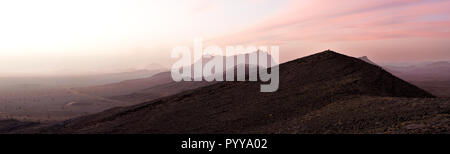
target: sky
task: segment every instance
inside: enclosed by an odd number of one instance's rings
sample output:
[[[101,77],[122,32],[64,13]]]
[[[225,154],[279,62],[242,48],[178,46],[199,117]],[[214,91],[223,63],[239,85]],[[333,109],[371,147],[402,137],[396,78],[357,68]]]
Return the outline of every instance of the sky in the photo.
[[[204,45],[218,45],[222,47],[229,45],[279,45],[281,62],[292,60],[307,55],[329,49],[355,57],[366,56],[379,63],[409,63],[425,61],[450,60],[450,8],[450,0],[267,0],[76,0],[15,0],[13,1],[0,1],[0,75],[13,75],[59,73],[73,73],[121,71],[144,68],[155,63],[169,67],[176,59],[170,59],[170,51],[177,46],[192,46],[194,37],[202,37],[205,41]]]

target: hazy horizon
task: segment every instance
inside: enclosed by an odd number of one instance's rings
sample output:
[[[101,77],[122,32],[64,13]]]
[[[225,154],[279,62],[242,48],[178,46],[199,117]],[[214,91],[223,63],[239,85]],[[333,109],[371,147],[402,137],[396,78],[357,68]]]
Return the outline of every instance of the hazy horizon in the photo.
[[[355,57],[367,56],[372,60],[381,64],[400,64],[450,60],[450,1],[440,0],[371,0],[365,1],[349,0],[336,3],[330,0],[307,0],[303,1],[289,0],[219,0],[215,1],[203,0],[156,0],[152,1],[136,0],[91,0],[71,1],[49,0],[38,1],[26,0],[0,1],[0,76],[22,76],[42,74],[58,75],[67,72],[83,74],[91,72],[103,73],[120,72],[137,69],[144,69],[153,64],[158,64],[168,68],[176,59],[170,59],[170,53],[173,47],[184,45],[192,46],[193,37],[203,37],[205,46],[215,44],[223,47],[227,45],[280,45],[280,62],[284,62],[329,49]]]

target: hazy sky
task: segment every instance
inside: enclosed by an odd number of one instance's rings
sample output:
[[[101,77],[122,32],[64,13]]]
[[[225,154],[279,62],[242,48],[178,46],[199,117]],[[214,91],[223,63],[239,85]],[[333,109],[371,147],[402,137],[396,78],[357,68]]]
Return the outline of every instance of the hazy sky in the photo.
[[[13,1],[0,1],[0,74],[27,74],[51,72],[73,72],[122,70],[132,68],[143,68],[154,63],[169,65],[175,60],[169,58],[172,47],[183,45],[192,45],[193,37],[204,37],[206,44],[229,45],[272,45],[280,45],[280,53],[281,61],[290,60],[323,50],[329,49],[355,56],[367,55],[376,62],[410,62],[430,60],[450,60],[450,6],[450,0],[268,0],[75,0],[15,0]]]

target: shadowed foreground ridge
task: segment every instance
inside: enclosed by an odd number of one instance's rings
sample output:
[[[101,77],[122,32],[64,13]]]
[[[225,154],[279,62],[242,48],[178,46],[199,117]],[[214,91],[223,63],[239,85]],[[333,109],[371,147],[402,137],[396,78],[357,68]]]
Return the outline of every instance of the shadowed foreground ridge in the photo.
[[[260,93],[260,82],[222,82],[133,106],[112,109],[96,114],[69,120],[59,124],[47,127],[24,130],[25,132],[42,133],[449,133],[449,98],[436,98],[427,92],[392,75],[381,68],[358,59],[330,51],[320,53],[288,62],[280,65],[280,82],[279,91],[272,93]]]

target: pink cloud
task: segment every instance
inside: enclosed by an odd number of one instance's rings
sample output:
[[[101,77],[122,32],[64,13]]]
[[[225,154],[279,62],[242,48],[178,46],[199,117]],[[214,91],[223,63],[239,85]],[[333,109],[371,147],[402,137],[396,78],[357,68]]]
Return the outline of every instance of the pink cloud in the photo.
[[[416,37],[439,38],[450,38],[450,28],[450,1],[399,0],[349,0],[336,2],[335,0],[315,0],[313,1],[293,1],[281,11],[254,25],[250,26],[246,30],[216,39],[211,41],[226,44],[251,43],[255,44],[280,43],[292,41],[303,40],[324,42],[335,41],[371,40],[400,38]]]

